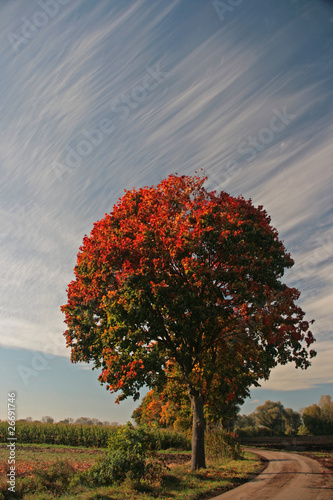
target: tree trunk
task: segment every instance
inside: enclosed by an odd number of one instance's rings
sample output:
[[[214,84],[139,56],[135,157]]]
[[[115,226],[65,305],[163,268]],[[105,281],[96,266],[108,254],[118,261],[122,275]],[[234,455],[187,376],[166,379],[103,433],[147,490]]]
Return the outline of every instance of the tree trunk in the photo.
[[[193,414],[192,442],[192,451],[191,470],[196,470],[202,468],[206,468],[205,457],[205,445],[204,441],[205,431],[204,406],[203,398],[197,390],[191,389],[189,392]]]

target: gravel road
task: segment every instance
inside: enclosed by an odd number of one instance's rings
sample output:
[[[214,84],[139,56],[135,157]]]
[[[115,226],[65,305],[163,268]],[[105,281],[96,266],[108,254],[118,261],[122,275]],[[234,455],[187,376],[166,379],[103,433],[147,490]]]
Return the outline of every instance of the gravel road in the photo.
[[[268,464],[265,470],[251,481],[243,485],[228,492],[215,497],[211,500],[301,500],[333,500],[333,476],[332,472],[321,465],[316,461],[306,457],[292,453],[286,452],[273,451],[250,449],[248,447],[247,451],[254,453],[268,460]]]

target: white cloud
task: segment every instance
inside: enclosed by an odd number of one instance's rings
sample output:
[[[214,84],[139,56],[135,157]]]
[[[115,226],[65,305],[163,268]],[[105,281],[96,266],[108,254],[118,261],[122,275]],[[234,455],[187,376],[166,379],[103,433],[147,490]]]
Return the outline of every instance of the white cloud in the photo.
[[[321,384],[326,384],[333,383],[333,373],[331,368],[333,356],[333,345],[332,341],[325,341],[323,342],[316,342],[313,346],[317,352],[317,356],[313,358],[311,366],[306,370],[296,369],[292,363],[282,366],[277,366],[272,372],[269,380],[261,382],[261,388],[265,390],[271,390],[290,391],[308,389],[313,388]]]

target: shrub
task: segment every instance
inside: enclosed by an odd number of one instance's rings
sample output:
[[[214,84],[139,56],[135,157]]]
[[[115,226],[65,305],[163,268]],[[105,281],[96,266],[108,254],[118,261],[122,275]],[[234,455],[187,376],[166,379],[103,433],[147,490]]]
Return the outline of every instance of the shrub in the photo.
[[[90,485],[108,485],[114,483],[120,483],[127,479],[137,486],[143,478],[149,481],[155,481],[162,473],[164,466],[155,458],[152,461],[152,450],[156,449],[159,445],[158,436],[156,432],[150,430],[148,426],[144,426],[134,427],[129,421],[126,425],[119,428],[110,436],[108,445],[109,449],[108,453],[102,458],[97,461],[89,470],[77,475],[75,482]]]
[[[144,477],[145,469],[145,460],[144,456],[127,451],[119,450],[110,450],[104,457],[100,459],[88,470],[81,473],[77,474],[76,483],[86,484],[90,486],[97,485],[109,485],[115,483],[121,483],[128,477],[134,480],[139,480]]]
[[[299,427],[298,431],[298,435],[303,436],[307,436],[312,435],[308,428],[303,424]]]
[[[149,428],[147,425],[135,427],[129,422],[124,426],[118,428],[114,433],[109,436],[108,445],[109,450],[117,450],[125,452],[130,452],[134,454],[145,456],[149,450],[154,449],[154,438]]]
[[[243,457],[239,442],[236,440],[235,435],[223,429],[221,430],[209,430],[206,435],[206,448],[207,456],[214,459],[225,458],[238,459]]]

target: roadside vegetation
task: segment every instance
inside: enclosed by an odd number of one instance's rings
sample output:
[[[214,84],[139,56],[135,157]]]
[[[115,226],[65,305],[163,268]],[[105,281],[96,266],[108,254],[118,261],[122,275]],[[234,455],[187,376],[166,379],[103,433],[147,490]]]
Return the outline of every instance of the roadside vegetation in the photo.
[[[167,498],[192,499],[210,497],[243,483],[262,469],[263,465],[256,457],[243,453],[236,439],[227,431],[215,431],[207,434],[207,468],[190,472],[190,463],[191,455],[189,439],[183,434],[169,430],[151,429],[147,426],[134,426],[129,424],[116,427],[110,435],[107,448],[90,448],[40,444],[23,444],[17,449],[16,486],[15,496],[8,491],[6,475],[8,471],[7,458],[8,453],[5,444],[0,444],[0,499],[16,498],[42,500],[54,498],[78,499],[129,499],[146,500]]]

